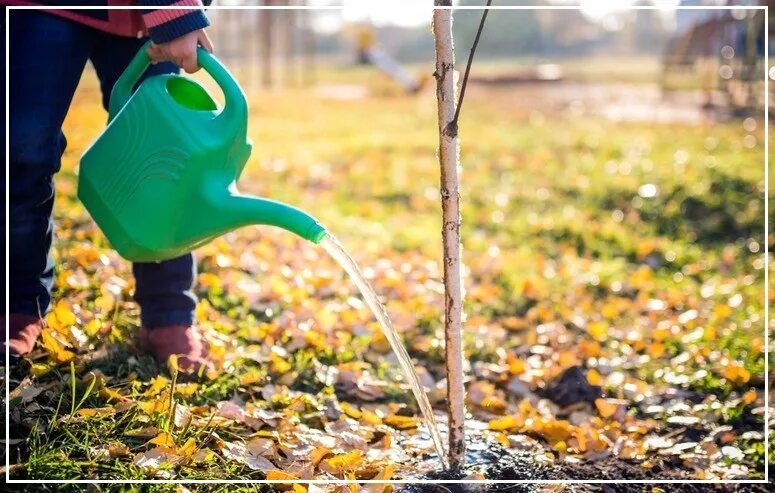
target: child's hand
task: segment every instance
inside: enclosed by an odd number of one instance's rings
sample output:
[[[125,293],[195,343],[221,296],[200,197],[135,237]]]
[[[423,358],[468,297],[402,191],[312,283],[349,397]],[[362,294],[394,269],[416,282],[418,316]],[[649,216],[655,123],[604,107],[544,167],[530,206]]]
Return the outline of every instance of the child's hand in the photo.
[[[189,33],[165,43],[158,44],[152,43],[147,52],[153,63],[169,61],[174,63],[189,73],[193,73],[199,70],[200,68],[197,62],[197,46],[200,45],[209,52],[213,53],[213,46],[207,34],[203,28]]]

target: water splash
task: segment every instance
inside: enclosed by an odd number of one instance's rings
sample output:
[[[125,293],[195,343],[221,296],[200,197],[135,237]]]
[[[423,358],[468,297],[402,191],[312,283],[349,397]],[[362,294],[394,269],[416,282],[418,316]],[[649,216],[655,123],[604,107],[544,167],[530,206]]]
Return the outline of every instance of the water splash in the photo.
[[[402,371],[416,399],[425,421],[443,468],[447,468],[446,458],[439,429],[430,403],[415,371],[411,359],[401,341],[399,335],[391,322],[384,306],[379,300],[376,294],[361,272],[357,264],[333,235],[327,234],[320,243],[327,253],[338,262],[351,278],[359,290],[364,300],[382,327],[385,336],[397,357]]]

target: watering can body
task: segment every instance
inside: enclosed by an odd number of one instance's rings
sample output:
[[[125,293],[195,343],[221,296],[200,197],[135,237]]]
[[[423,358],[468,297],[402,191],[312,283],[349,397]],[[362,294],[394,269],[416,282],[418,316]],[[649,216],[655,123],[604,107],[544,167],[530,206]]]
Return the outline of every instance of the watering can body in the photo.
[[[240,194],[235,185],[251,152],[251,144],[247,137],[247,104],[244,94],[229,72],[211,55],[201,48],[198,52],[199,63],[217,82],[224,94],[224,107],[220,109],[204,88],[192,79],[174,73],[147,78],[133,93],[133,88],[150,62],[144,47],[121,76],[111,95],[109,124],[83,155],[80,163],[78,196],[117,251],[131,261],[160,261],[180,256],[232,229],[251,224],[267,224],[281,227],[317,244],[326,233],[312,216],[291,206],[267,199]]]

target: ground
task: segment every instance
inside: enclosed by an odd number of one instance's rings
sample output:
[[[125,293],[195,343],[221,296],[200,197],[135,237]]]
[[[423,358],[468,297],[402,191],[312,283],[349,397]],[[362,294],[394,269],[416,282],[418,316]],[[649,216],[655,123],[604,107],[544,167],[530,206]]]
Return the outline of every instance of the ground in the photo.
[[[468,478],[592,478],[755,479],[764,476],[764,395],[763,120],[614,121],[575,89],[578,99],[543,97],[536,87],[472,85],[460,120],[466,308],[465,332],[471,461]],[[105,122],[95,83],[88,73],[65,124],[69,144],[57,183],[56,222],[57,298],[39,351],[10,373],[10,473],[12,478],[189,479],[409,479],[438,474],[429,439],[383,335],[351,283],[324,251],[283,231],[264,227],[236,230],[198,250],[197,319],[211,339],[216,368],[194,379],[178,377],[174,365],[157,365],[133,346],[139,322],[129,264],[114,253],[76,198],[77,159]],[[317,88],[251,92],[249,132],[255,147],[239,185],[244,191],[287,201],[315,214],[347,247],[385,302],[443,423],[444,393],[437,139],[433,90],[408,97],[362,69],[343,71]],[[362,88],[360,93],[333,90],[344,81]],[[502,467],[507,453],[525,467]]]

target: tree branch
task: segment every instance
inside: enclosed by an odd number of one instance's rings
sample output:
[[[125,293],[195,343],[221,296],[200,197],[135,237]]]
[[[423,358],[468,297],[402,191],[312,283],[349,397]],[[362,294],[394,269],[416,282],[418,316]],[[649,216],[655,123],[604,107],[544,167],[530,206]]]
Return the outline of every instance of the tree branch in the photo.
[[[458,121],[463,102],[471,68],[474,57],[481,35],[489,10],[488,8],[484,8],[478,29],[474,41],[470,50],[458,100],[454,117],[445,130],[448,133],[452,135],[456,135],[458,130]],[[487,0],[486,7],[490,6],[493,0]]]

